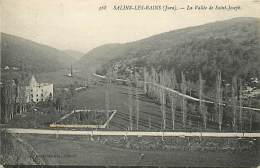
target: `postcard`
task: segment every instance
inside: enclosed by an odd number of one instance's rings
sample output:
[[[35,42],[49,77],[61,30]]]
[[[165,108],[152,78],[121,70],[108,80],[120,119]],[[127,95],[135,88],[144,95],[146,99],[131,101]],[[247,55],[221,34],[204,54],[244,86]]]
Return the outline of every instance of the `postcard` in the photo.
[[[0,129],[0,167],[32,167],[36,166],[49,167],[55,166],[64,167],[130,167],[260,167],[260,161],[260,0],[104,0],[1,0],[1,30],[0,88],[1,98]]]

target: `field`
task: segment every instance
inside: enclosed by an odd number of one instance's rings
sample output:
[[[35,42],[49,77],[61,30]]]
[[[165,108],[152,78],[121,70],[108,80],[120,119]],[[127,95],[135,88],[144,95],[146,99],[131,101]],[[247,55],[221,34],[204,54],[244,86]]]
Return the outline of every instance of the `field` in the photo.
[[[56,123],[59,124],[90,124],[101,125],[105,123],[107,114],[105,112],[93,111],[86,112],[84,111],[80,111],[72,114],[68,117],[63,120],[62,120]]]
[[[162,139],[162,137],[151,138],[137,137],[112,137],[106,136],[102,137],[47,135],[27,135],[16,135],[25,144],[22,149],[19,146],[15,149],[26,155],[15,160],[19,164],[26,164],[22,158],[30,158],[31,155],[27,148],[33,149],[33,155],[36,155],[44,164],[61,165],[129,165],[176,166],[221,166],[230,167],[251,166],[255,166],[260,164],[260,144],[259,139],[249,139],[227,138],[220,139],[214,138],[183,138],[179,137]],[[11,121],[10,126],[14,127],[37,128],[48,128],[49,124],[59,120],[64,115],[71,112],[68,107],[73,107],[77,109],[103,110],[108,108],[110,110],[118,110],[112,119],[109,124],[108,130],[129,130],[129,104],[129,94],[132,94],[133,126],[133,130],[137,130],[136,123],[136,106],[135,87],[130,90],[128,86],[112,84],[108,89],[102,82],[93,82],[87,90],[77,92],[64,102],[66,107],[62,112],[51,112],[51,109],[45,110],[41,109],[37,112],[30,112],[24,117]],[[142,90],[138,89],[139,105],[139,123],[138,130],[151,131],[162,131],[162,117],[161,106],[151,99],[144,95]],[[182,122],[182,116],[179,108],[176,110],[175,131],[204,131],[202,121],[194,116],[188,115],[187,127],[183,129]],[[166,107],[166,131],[172,131],[171,109]],[[207,131],[217,131],[217,124],[210,121],[208,121]],[[228,132],[232,131],[232,127],[226,124],[222,132]],[[256,113],[256,122],[259,122],[260,115]],[[109,104],[106,99],[106,94],[109,94]],[[259,132],[258,126],[254,131]],[[69,81],[71,78],[65,79]],[[28,162],[32,160],[27,159]],[[11,154],[15,155],[15,152]]]
[[[124,130],[129,129],[130,122],[129,118],[129,87],[122,85],[112,85],[109,89],[109,110],[117,110],[117,114],[115,115],[110,123],[110,128],[117,130]],[[141,89],[138,90],[139,104],[139,121],[138,130],[151,130],[158,131],[162,128],[161,124],[162,118],[162,114],[160,105],[156,103],[151,99],[144,95]],[[66,104],[70,106],[76,107],[79,109],[83,108],[90,109],[106,109],[105,96],[107,88],[101,84],[91,86],[88,90],[81,92],[75,96],[72,97]],[[203,131],[203,124],[202,119],[193,114],[188,114],[187,125],[185,129],[182,126],[182,115],[179,108],[177,109],[175,123],[175,131]],[[133,125],[133,130],[136,130],[136,105],[135,88],[132,88],[132,99],[133,97],[132,105],[133,113],[132,117]],[[166,107],[166,130],[171,131],[172,129],[172,116],[170,107]],[[207,131],[217,131],[217,123],[212,122],[208,121]],[[232,131],[232,127],[229,123],[224,123],[224,132]],[[256,120],[260,119],[259,113],[256,113]],[[257,131],[259,126],[255,124],[255,131]]]
[[[129,87],[122,85],[113,84],[108,89],[103,82],[99,82],[90,73],[80,74],[76,74],[73,78],[64,76],[67,70],[61,70],[56,72],[42,73],[35,76],[40,80],[38,81],[50,82],[54,83],[55,91],[55,96],[63,97],[65,100],[63,113],[68,113],[73,109],[90,109],[94,110],[99,109],[107,109],[106,100],[106,91],[109,95],[109,101],[108,105],[110,110],[117,110],[118,112],[110,123],[110,128],[118,130],[121,129],[129,129],[130,124],[129,107]],[[138,92],[139,102],[139,110],[140,112],[138,130],[162,130],[162,114],[160,104],[144,95],[143,91],[139,88]],[[188,113],[186,126],[185,130],[182,125],[182,115],[179,108],[177,108],[175,123],[175,131],[204,131],[202,116],[198,112]],[[223,131],[226,132],[233,131],[232,124],[232,110],[228,111],[223,112],[227,120],[223,121]],[[132,113],[133,129],[136,129],[136,106],[135,87],[131,89],[132,96]],[[69,89],[73,85],[78,86],[83,84],[85,81],[89,88],[77,92],[75,90],[72,96],[69,90],[64,96],[63,88]],[[172,130],[172,116],[170,107],[166,107],[166,130]],[[254,131],[256,132],[260,130],[260,114],[256,113],[254,117],[255,121],[252,126]],[[207,126],[207,131],[217,131],[218,127],[217,122],[213,122],[208,119]],[[244,111],[244,131],[249,130],[249,112]],[[197,106],[195,110],[198,111],[198,104]],[[188,104],[193,105],[190,101]],[[53,114],[49,113],[50,117]]]
[[[64,136],[38,135],[36,136],[27,134],[18,136],[24,143],[29,144],[34,150],[37,155],[38,160],[42,160],[44,164],[57,165],[122,165],[131,165],[135,166],[139,165],[166,166],[191,166],[212,166],[216,167],[220,166],[231,167],[255,166],[260,163],[259,140],[257,142],[254,150],[240,150],[202,150],[176,149],[166,150],[162,149],[152,150],[134,149],[130,147],[124,148],[118,146],[110,143],[109,136],[104,138],[109,140],[105,143],[97,137],[75,136]],[[138,142],[142,141],[142,137],[129,140],[133,146]],[[213,144],[220,140],[213,139],[210,143]],[[23,159],[18,160],[18,164],[24,163]],[[230,143],[235,142],[238,140],[230,139]],[[184,145],[179,144],[180,149]],[[156,141],[159,143],[162,141],[158,140]],[[119,137],[115,139],[123,139]]]
[[[130,121],[129,108],[130,104],[129,99],[129,95],[132,94],[132,118],[133,130],[137,130],[136,115],[136,103],[135,88],[129,89],[129,87],[124,85],[119,85],[113,84],[108,89],[103,82],[92,82],[88,89],[82,90],[74,93],[73,95],[67,94],[64,104],[64,110],[60,112],[55,111],[54,107],[47,109],[41,107],[39,112],[28,112],[24,118],[16,119],[8,124],[12,127],[17,127],[30,128],[28,127],[45,128],[47,127],[52,123],[56,121],[64,115],[71,112],[71,110],[76,109],[103,110],[107,109],[110,110],[117,110],[117,112],[109,124],[109,130],[127,130],[130,126]],[[155,101],[143,94],[143,91],[139,88],[137,92],[139,97],[138,101],[139,107],[139,117],[138,130],[153,131],[158,131],[162,130],[162,113],[160,104],[155,103]],[[186,128],[183,128],[182,121],[182,115],[179,108],[177,108],[175,119],[175,131],[204,131],[202,119],[197,112],[193,113],[188,112]],[[172,120],[172,115],[170,107],[166,107],[166,127],[165,131],[173,131]],[[260,113],[255,113],[255,122],[253,122],[253,131],[257,133],[260,129]],[[218,124],[209,120],[207,122],[207,131],[218,131]],[[223,132],[232,132],[232,125],[227,122],[223,122]],[[106,102],[106,95],[107,93],[110,101]],[[249,115],[246,111],[244,116]],[[250,125],[244,125],[248,128]],[[29,122],[24,122],[26,120]]]
[[[55,87],[64,87],[75,84],[76,83],[81,84],[82,80],[87,79],[88,76],[81,75],[80,77],[77,73],[77,77],[69,77],[65,76],[69,71],[69,69],[61,69],[63,70],[55,71],[56,72],[41,73],[36,75],[36,79],[40,80],[38,81],[50,82],[48,83],[53,83]]]

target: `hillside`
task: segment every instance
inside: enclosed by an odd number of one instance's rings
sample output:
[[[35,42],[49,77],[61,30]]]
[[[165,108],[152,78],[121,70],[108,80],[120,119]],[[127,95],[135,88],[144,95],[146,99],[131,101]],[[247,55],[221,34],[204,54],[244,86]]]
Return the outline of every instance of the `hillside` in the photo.
[[[1,49],[2,47],[1,54],[1,67],[5,66],[16,67],[24,71],[29,72],[44,72],[55,71],[62,68],[67,67],[73,60],[73,58],[64,52],[54,48],[44,45],[25,39],[12,35],[1,33]]]
[[[237,18],[229,20],[221,21],[193,27],[167,32],[134,42],[117,45],[112,48],[108,46],[102,46],[91,51],[80,59],[82,65],[86,59],[84,58],[90,54],[97,59],[105,57],[109,58],[106,64],[101,67],[98,72],[105,75],[107,67],[113,64],[119,64],[119,70],[123,73],[126,68],[131,66],[142,67],[155,67],[158,71],[162,69],[170,69],[174,68],[177,74],[177,78],[180,78],[180,72],[184,71],[189,81],[197,81],[199,71],[201,71],[208,84],[214,84],[217,69],[222,71],[224,79],[229,80],[232,76],[237,75],[243,78],[248,77],[260,77],[260,58],[259,53],[260,49],[259,44],[259,28],[260,20],[256,18]]]
[[[81,58],[84,54],[84,53],[74,50],[65,50],[62,52],[64,52],[69,56],[71,56],[74,60],[75,58],[75,61]]]
[[[108,45],[103,45],[99,47],[95,48],[91,50],[83,56],[76,62],[77,66],[79,66],[82,71],[94,71],[97,69],[101,68],[102,65],[107,63],[111,60],[118,57],[118,52],[122,51],[122,55],[124,52],[125,51],[121,49],[122,45],[120,44],[106,44]],[[117,54],[114,53],[116,52]]]

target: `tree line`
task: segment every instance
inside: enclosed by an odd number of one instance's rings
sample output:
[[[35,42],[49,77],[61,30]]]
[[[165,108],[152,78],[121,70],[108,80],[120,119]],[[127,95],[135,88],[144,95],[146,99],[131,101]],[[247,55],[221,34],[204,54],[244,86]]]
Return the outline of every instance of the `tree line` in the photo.
[[[198,81],[194,83],[188,80],[184,72],[181,72],[181,79],[178,83],[174,69],[170,70],[164,70],[158,71],[154,68],[148,69],[144,68],[142,77],[135,72],[132,75],[128,80],[130,85],[129,90],[129,121],[130,129],[133,129],[133,107],[133,94],[136,99],[136,127],[138,130],[138,123],[140,112],[139,108],[138,95],[137,91],[133,92],[132,86],[140,87],[140,81],[143,81],[142,88],[145,95],[151,98],[156,102],[160,104],[161,114],[162,118],[161,123],[161,129],[166,130],[166,115],[167,107],[171,112],[171,126],[172,130],[176,130],[176,124],[178,121],[175,116],[180,112],[181,116],[182,129],[186,130],[191,124],[191,122],[197,122],[201,130],[207,130],[211,129],[208,125],[216,125],[216,127],[220,132],[231,128],[234,132],[247,130],[252,132],[255,116],[253,110],[243,109],[243,106],[250,106],[251,98],[245,98],[243,92],[243,81],[235,76],[232,79],[232,84],[224,84],[222,77],[221,71],[217,71],[216,74],[214,93],[213,97],[209,97],[205,91],[205,81],[201,73],[199,73]],[[171,89],[179,92],[183,94],[195,97],[199,99],[199,101],[194,103],[185,96],[180,95],[170,91],[167,89]],[[203,100],[212,101],[215,103],[208,103]],[[152,118],[148,117],[149,126]]]

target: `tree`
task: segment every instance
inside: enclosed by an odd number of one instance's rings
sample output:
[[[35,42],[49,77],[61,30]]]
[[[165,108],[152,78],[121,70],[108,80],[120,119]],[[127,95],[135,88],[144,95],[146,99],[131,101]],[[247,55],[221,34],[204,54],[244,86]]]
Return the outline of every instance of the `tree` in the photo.
[[[218,114],[218,121],[219,129],[220,133],[222,130],[223,114],[223,98],[222,98],[223,96],[222,91],[223,93],[222,89],[223,90],[221,86],[222,85],[222,81],[221,72],[219,71],[217,72],[216,87],[216,105],[215,103],[216,110]]]
[[[243,127],[243,117],[242,112],[243,114],[243,107],[242,109],[243,104],[242,95],[242,81],[240,78],[239,83],[239,120],[240,130],[242,133]]]
[[[235,75],[232,79],[232,95],[231,99],[232,103],[233,119],[232,123],[233,127],[233,130],[236,131],[237,131],[237,121],[236,123],[237,117],[237,78]]]
[[[116,78],[116,76],[112,68],[113,67],[109,67],[107,71],[106,87],[105,96],[105,105],[106,113],[107,115],[106,116],[108,121],[109,117],[110,103],[110,92],[112,80],[114,78]],[[106,126],[109,127],[109,125]]]
[[[172,118],[172,129],[175,130],[175,118],[176,114],[174,113],[176,113],[177,101],[177,96],[174,94],[172,94],[171,99],[171,104]]]
[[[249,131],[251,132],[253,128],[253,122],[254,118],[253,111],[252,110],[248,110],[249,116]],[[252,101],[250,97],[248,101],[248,106],[250,107],[252,102],[250,101]]]
[[[152,126],[151,121],[151,116],[149,114],[148,119],[148,124],[150,130]]]
[[[105,105],[106,113],[107,115],[106,116],[108,121],[109,117],[109,113],[110,105],[110,101],[109,96],[110,98],[109,89],[109,84],[107,84],[107,88],[105,92]]]
[[[175,119],[177,104],[177,95],[173,93],[170,94],[171,104],[172,120],[172,129],[175,130]],[[171,80],[170,88],[175,89],[177,86],[176,76],[174,70],[172,70],[170,74]]]
[[[136,128],[138,131],[139,127],[139,110],[140,112],[139,107],[139,99],[138,90],[137,84],[136,86],[135,91],[136,105]],[[135,78],[136,84],[138,83],[137,73],[135,71]]]
[[[165,97],[166,98],[164,89],[163,88],[159,88],[160,96],[161,111],[162,113],[162,122],[163,130],[167,129],[166,128],[166,113],[165,109],[166,101]],[[162,71],[160,74],[160,84],[161,86],[165,86],[165,71]]]
[[[186,128],[186,124],[187,110],[187,101],[185,97],[183,95],[182,98],[182,105],[181,103],[182,118],[183,128]],[[182,71],[181,76],[181,90],[183,94],[186,94],[187,89],[187,85],[184,73]]]
[[[148,91],[147,84],[148,78],[147,80],[148,76],[147,71],[145,67],[144,68],[143,70],[144,74],[144,92],[146,95]]]
[[[199,107],[200,113],[203,117],[204,128],[206,131],[207,125],[207,110],[205,105],[203,101],[202,103],[203,95],[203,87],[204,81],[203,81],[201,73],[199,75]]]
[[[132,107],[133,105],[132,90],[132,85],[130,80],[128,81],[129,83],[129,88],[128,93],[129,97],[128,95],[128,101],[129,115],[129,122],[130,130],[134,129],[133,128],[133,120],[132,115],[133,111]]]
[[[56,108],[57,111],[58,109],[59,113],[63,108],[63,101],[61,97],[57,97],[55,104]]]

